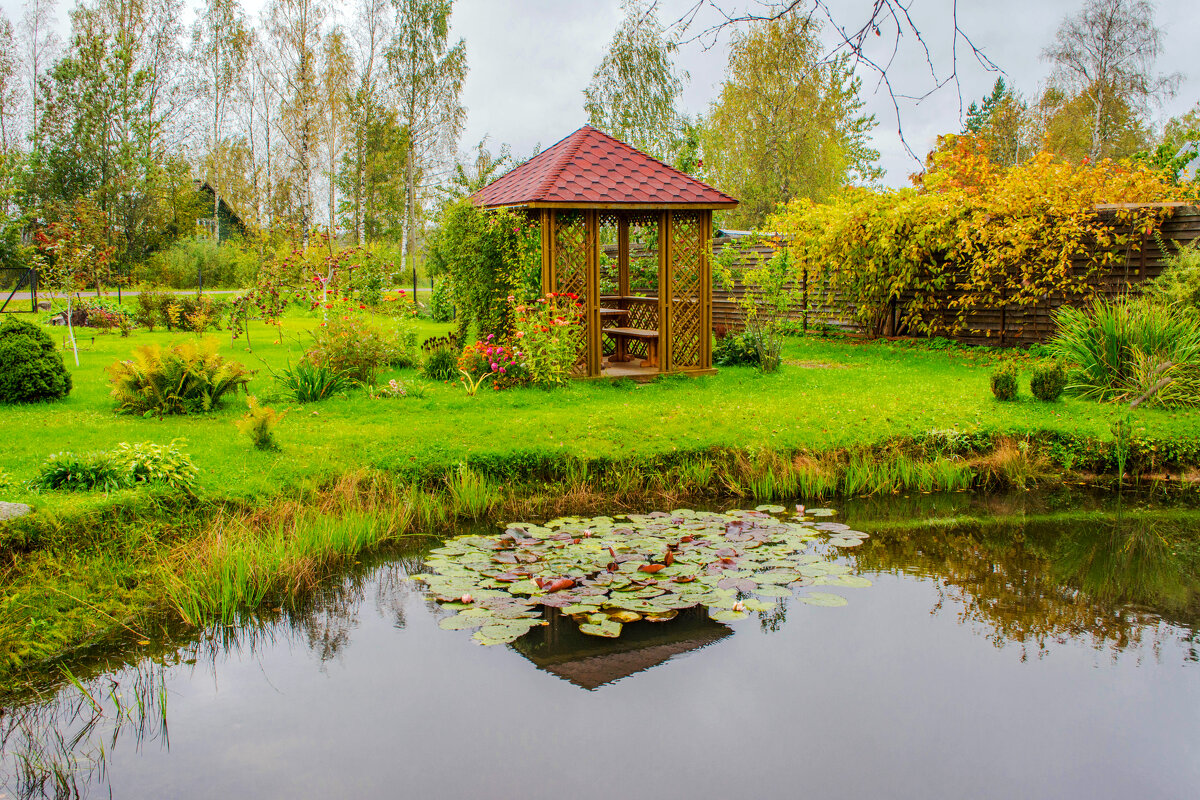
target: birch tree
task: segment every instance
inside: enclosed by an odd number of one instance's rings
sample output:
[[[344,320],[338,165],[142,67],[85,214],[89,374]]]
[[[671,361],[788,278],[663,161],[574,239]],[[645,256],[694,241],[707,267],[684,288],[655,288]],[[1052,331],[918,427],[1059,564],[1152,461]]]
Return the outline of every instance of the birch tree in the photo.
[[[274,0],[269,13],[269,26],[278,73],[281,98],[279,130],[286,145],[286,152],[294,172],[299,196],[299,225],[303,242],[307,244],[313,220],[314,199],[313,186],[314,165],[319,152],[320,118],[319,99],[319,55],[322,29],[327,12],[325,5],[318,0]]]
[[[6,17],[0,14],[0,154],[7,155],[11,147],[16,145],[18,134],[15,125],[20,100],[19,61],[13,25]]]
[[[1110,155],[1110,142],[1118,134],[1119,120],[1128,120],[1128,110],[1145,110],[1151,100],[1172,95],[1180,76],[1156,74],[1154,65],[1162,51],[1162,30],[1154,25],[1154,6],[1147,0],[1086,0],[1080,12],[1064,19],[1058,29],[1055,42],[1043,50],[1043,57],[1054,63],[1056,80],[1083,99],[1090,122],[1090,157],[1094,160]]]
[[[57,52],[59,41],[54,31],[56,0],[26,0],[21,21],[21,31],[25,55],[24,60],[26,86],[30,103],[30,129],[34,151],[40,147],[39,120],[39,81],[52,62]]]
[[[215,242],[219,242],[220,224],[219,210],[222,197],[222,157],[227,109],[232,99],[240,93],[248,62],[251,40],[242,9],[236,0],[206,0],[193,26],[190,56],[197,79],[197,96],[206,105],[209,116],[208,145],[213,172],[208,181],[213,191],[212,223]]]
[[[671,56],[673,47],[664,37],[664,33],[653,6],[647,7],[642,0],[623,0],[624,21],[610,42],[609,49],[585,91],[584,108],[592,125],[661,160],[668,160],[678,138],[679,116],[676,106],[687,74],[676,71]]]
[[[327,215],[331,245],[336,237],[337,219],[337,184],[336,177],[342,153],[345,148],[346,131],[348,122],[348,89],[354,69],[344,30],[339,27],[327,32],[322,48],[323,66],[321,78],[322,100],[322,122],[326,160],[327,194]]]
[[[416,270],[410,259],[414,249],[417,206],[418,176],[449,159],[454,152],[465,121],[465,109],[459,100],[467,71],[465,42],[460,38],[452,47],[449,42],[449,24],[452,7],[452,0],[393,0],[396,11],[395,32],[387,52],[387,64],[394,88],[399,121],[407,133],[405,152],[405,209],[402,239],[402,261],[413,269],[413,290],[416,294]]]

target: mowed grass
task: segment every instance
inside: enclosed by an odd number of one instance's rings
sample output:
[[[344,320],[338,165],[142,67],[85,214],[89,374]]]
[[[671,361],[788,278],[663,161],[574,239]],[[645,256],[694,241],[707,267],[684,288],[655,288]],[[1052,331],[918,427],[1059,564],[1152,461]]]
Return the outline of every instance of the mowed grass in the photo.
[[[988,351],[955,349],[934,351],[905,344],[814,338],[789,338],[780,372],[765,376],[750,368],[727,368],[708,378],[668,378],[651,384],[582,380],[556,391],[528,388],[496,392],[485,388],[472,398],[459,385],[430,382],[424,398],[372,399],[366,390],[303,406],[283,400],[270,372],[301,358],[318,316],[295,316],[284,319],[281,332],[260,322],[252,323],[251,340],[231,342],[228,332],[212,333],[223,353],[257,371],[249,391],[289,414],[278,430],[279,451],[255,451],[232,423],[246,412],[240,397],[211,414],[159,419],[116,414],[105,368],[142,344],[178,341],[187,334],[138,331],[128,338],[81,329],[80,367],[63,351],[76,386],[61,403],[0,407],[0,468],[13,479],[3,499],[22,500],[50,509],[82,500],[58,493],[31,495],[22,485],[52,452],[105,450],[121,442],[186,440],[185,448],[201,470],[200,487],[214,497],[251,500],[360,468],[375,467],[399,473],[449,469],[463,460],[486,456],[567,454],[584,459],[642,459],[679,451],[743,448],[817,452],[866,445],[939,428],[1020,435],[1048,431],[1106,440],[1121,408],[1072,399],[1046,405],[1031,398],[1024,374],[1022,399],[1014,403],[997,403],[990,394],[987,380],[997,357]],[[1200,439],[1200,412],[1138,408],[1134,420],[1140,437]],[[421,338],[448,332],[451,326],[417,321]],[[420,378],[414,369],[384,373],[380,380]],[[62,328],[47,328],[58,342],[65,336]]]

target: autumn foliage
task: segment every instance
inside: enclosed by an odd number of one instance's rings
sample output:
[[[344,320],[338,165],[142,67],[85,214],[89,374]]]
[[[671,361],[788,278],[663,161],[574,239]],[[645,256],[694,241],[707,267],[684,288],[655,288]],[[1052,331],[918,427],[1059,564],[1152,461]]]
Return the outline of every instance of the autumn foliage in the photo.
[[[1065,163],[1044,152],[1010,169],[996,166],[973,137],[947,137],[939,142],[915,188],[898,190],[845,189],[835,200],[820,205],[800,199],[785,206],[767,224],[787,238],[793,263],[805,270],[811,304],[835,302],[852,310],[857,321],[869,330],[879,330],[891,302],[904,296],[903,317],[911,330],[927,333],[960,332],[968,310],[1006,305],[1029,306],[1050,300],[1077,301],[1093,294],[1096,276],[1115,266],[1142,235],[1152,235],[1171,209],[1149,204],[1173,201],[1196,202],[1195,189],[1173,185],[1159,172],[1131,162]],[[1137,207],[1101,208],[1132,203]]]

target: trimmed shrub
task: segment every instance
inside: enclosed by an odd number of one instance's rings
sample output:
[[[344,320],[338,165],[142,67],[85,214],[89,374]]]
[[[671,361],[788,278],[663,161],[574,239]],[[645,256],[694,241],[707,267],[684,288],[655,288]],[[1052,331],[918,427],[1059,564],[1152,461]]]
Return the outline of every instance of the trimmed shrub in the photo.
[[[164,445],[147,442],[133,443],[121,442],[108,455],[123,472],[127,485],[145,484],[162,484],[191,493],[195,487],[198,470],[188,455],[181,450],[177,442]]]
[[[1030,382],[1031,393],[1039,400],[1045,402],[1054,402],[1062,395],[1067,383],[1067,371],[1061,364],[1057,362],[1049,365],[1038,366],[1033,372]]]
[[[998,401],[1011,401],[1016,399],[1018,392],[1018,371],[1016,365],[1010,362],[995,369],[991,375],[990,383],[992,392]]]
[[[18,403],[57,400],[67,396],[72,387],[72,379],[50,336],[37,325],[8,315],[0,325],[0,403]]]
[[[218,353],[215,342],[184,341],[166,349],[156,344],[136,348],[133,359],[118,362],[108,367],[113,394],[120,412],[163,415],[207,412],[217,407],[227,394],[244,390],[252,374],[242,363],[226,360]]]

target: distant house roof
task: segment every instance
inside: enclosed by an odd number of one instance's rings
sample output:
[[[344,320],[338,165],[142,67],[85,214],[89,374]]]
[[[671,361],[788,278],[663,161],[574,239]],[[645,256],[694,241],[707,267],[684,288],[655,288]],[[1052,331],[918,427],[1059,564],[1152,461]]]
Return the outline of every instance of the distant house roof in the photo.
[[[238,230],[244,234],[245,230],[245,223],[233,208],[229,204],[222,195],[219,202],[221,211],[228,216],[230,223],[235,226]],[[215,189],[206,181],[198,179],[193,181],[197,192],[213,197],[216,195]]]
[[[649,208],[659,206],[689,205],[714,208],[735,206],[738,202],[734,198],[586,124],[564,139],[475,193],[472,200],[485,207],[515,206],[554,207],[609,205]]]

